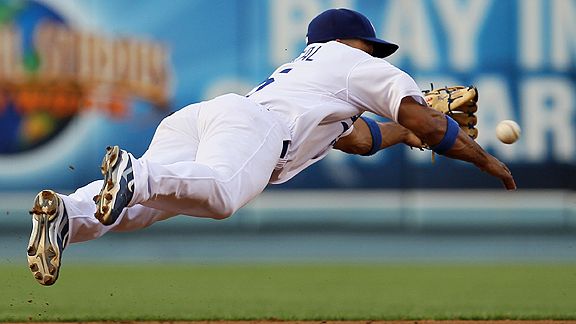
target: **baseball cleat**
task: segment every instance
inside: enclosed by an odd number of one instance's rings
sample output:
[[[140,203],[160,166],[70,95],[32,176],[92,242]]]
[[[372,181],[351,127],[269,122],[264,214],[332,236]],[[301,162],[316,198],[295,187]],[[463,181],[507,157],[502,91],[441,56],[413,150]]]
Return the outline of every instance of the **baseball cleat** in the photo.
[[[132,164],[128,153],[117,146],[108,147],[101,166],[101,171],[104,177],[103,187],[98,195],[94,197],[97,207],[95,216],[103,225],[110,225],[115,222],[123,210],[129,203],[133,196],[134,178],[132,168]]]
[[[60,197],[52,190],[42,190],[36,197],[34,201],[34,205],[30,213],[32,216],[32,230],[27,250],[27,256],[29,267],[37,281],[42,285],[48,286],[54,284],[58,278],[63,249],[67,246],[69,238],[69,221],[64,204]]]

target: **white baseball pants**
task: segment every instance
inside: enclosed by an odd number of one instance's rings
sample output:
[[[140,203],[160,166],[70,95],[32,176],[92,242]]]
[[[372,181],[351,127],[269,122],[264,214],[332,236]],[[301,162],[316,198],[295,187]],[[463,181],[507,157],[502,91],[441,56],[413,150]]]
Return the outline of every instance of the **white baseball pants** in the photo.
[[[244,97],[237,95],[225,95],[212,100],[187,106],[164,119],[159,125],[148,149],[140,159],[132,158],[135,184],[133,200],[112,226],[102,226],[93,215],[95,211],[94,196],[98,194],[102,186],[102,180],[95,181],[77,190],[71,195],[60,195],[64,202],[70,221],[70,243],[96,239],[109,231],[129,231],[146,227],[156,222],[180,214],[221,219],[228,217],[263,191],[266,186],[282,152],[283,142],[289,139],[289,132],[286,125],[272,112]]]

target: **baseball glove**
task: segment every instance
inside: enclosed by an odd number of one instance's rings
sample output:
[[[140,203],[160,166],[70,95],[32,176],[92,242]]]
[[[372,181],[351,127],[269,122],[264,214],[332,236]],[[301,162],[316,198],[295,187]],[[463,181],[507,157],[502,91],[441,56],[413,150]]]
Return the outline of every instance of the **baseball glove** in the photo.
[[[478,97],[478,92],[475,86],[470,86],[466,87],[462,86],[447,87],[423,91],[426,102],[432,108],[452,117],[459,125],[472,139],[476,139],[478,135],[478,131],[476,127],[477,121],[476,113],[478,109],[477,103]]]

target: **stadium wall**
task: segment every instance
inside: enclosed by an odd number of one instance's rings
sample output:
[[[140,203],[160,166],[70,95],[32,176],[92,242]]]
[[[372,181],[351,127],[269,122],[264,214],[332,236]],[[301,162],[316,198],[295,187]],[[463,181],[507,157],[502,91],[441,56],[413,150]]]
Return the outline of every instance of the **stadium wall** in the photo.
[[[71,0],[1,2],[0,90],[0,193],[32,192],[47,188],[68,192],[100,177],[98,166],[105,146],[116,143],[138,155],[144,152],[161,118],[185,105],[210,98],[229,91],[244,93],[269,75],[276,66],[296,56],[303,48],[307,20],[326,8],[344,6],[364,12],[373,22],[378,34],[386,39],[400,44],[400,50],[389,60],[414,76],[422,88],[455,84],[475,84],[480,90],[479,143],[511,166],[520,189],[556,189],[573,191],[576,187],[576,24],[576,0],[454,1],[412,0],[365,1],[328,0],[286,1],[279,0],[171,1],[152,0],[136,4],[129,1]],[[282,187],[287,190],[306,189],[409,190],[432,189],[500,189],[497,181],[468,165],[441,158],[432,163],[430,153],[396,147],[369,158],[350,156],[335,152]],[[515,119],[523,129],[521,140],[512,146],[499,143],[494,134],[495,125],[502,119]]]

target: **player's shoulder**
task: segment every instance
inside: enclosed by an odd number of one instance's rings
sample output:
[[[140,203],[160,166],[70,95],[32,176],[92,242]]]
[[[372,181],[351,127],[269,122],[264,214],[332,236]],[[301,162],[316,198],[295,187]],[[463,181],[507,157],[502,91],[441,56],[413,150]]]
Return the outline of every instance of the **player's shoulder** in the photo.
[[[328,63],[332,64],[336,61],[339,61],[343,64],[360,61],[371,57],[369,54],[357,49],[336,41],[330,41],[325,43],[315,43],[309,44],[293,62],[302,62],[306,63],[313,62]]]
[[[375,57],[361,50],[336,41],[331,41],[322,45],[326,48],[325,52],[332,56],[343,63],[347,63],[355,67],[372,68],[376,70],[381,69],[385,69],[398,70],[398,68],[386,60],[384,59]]]
[[[362,60],[357,62],[351,70],[351,74],[363,73],[372,74],[379,75],[377,74],[386,75],[408,75],[408,73],[400,68],[385,60],[381,58],[377,58],[369,55],[369,56]]]
[[[308,45],[297,58],[287,64],[293,64],[296,66],[304,66],[316,69],[327,70],[332,71],[331,74],[343,74],[349,76],[352,74],[375,74],[382,73],[388,75],[399,74],[403,72],[398,68],[384,59],[375,57],[362,50],[352,47],[337,41],[331,41],[324,43],[313,43]],[[281,71],[286,70],[286,65],[283,65],[276,70]]]

